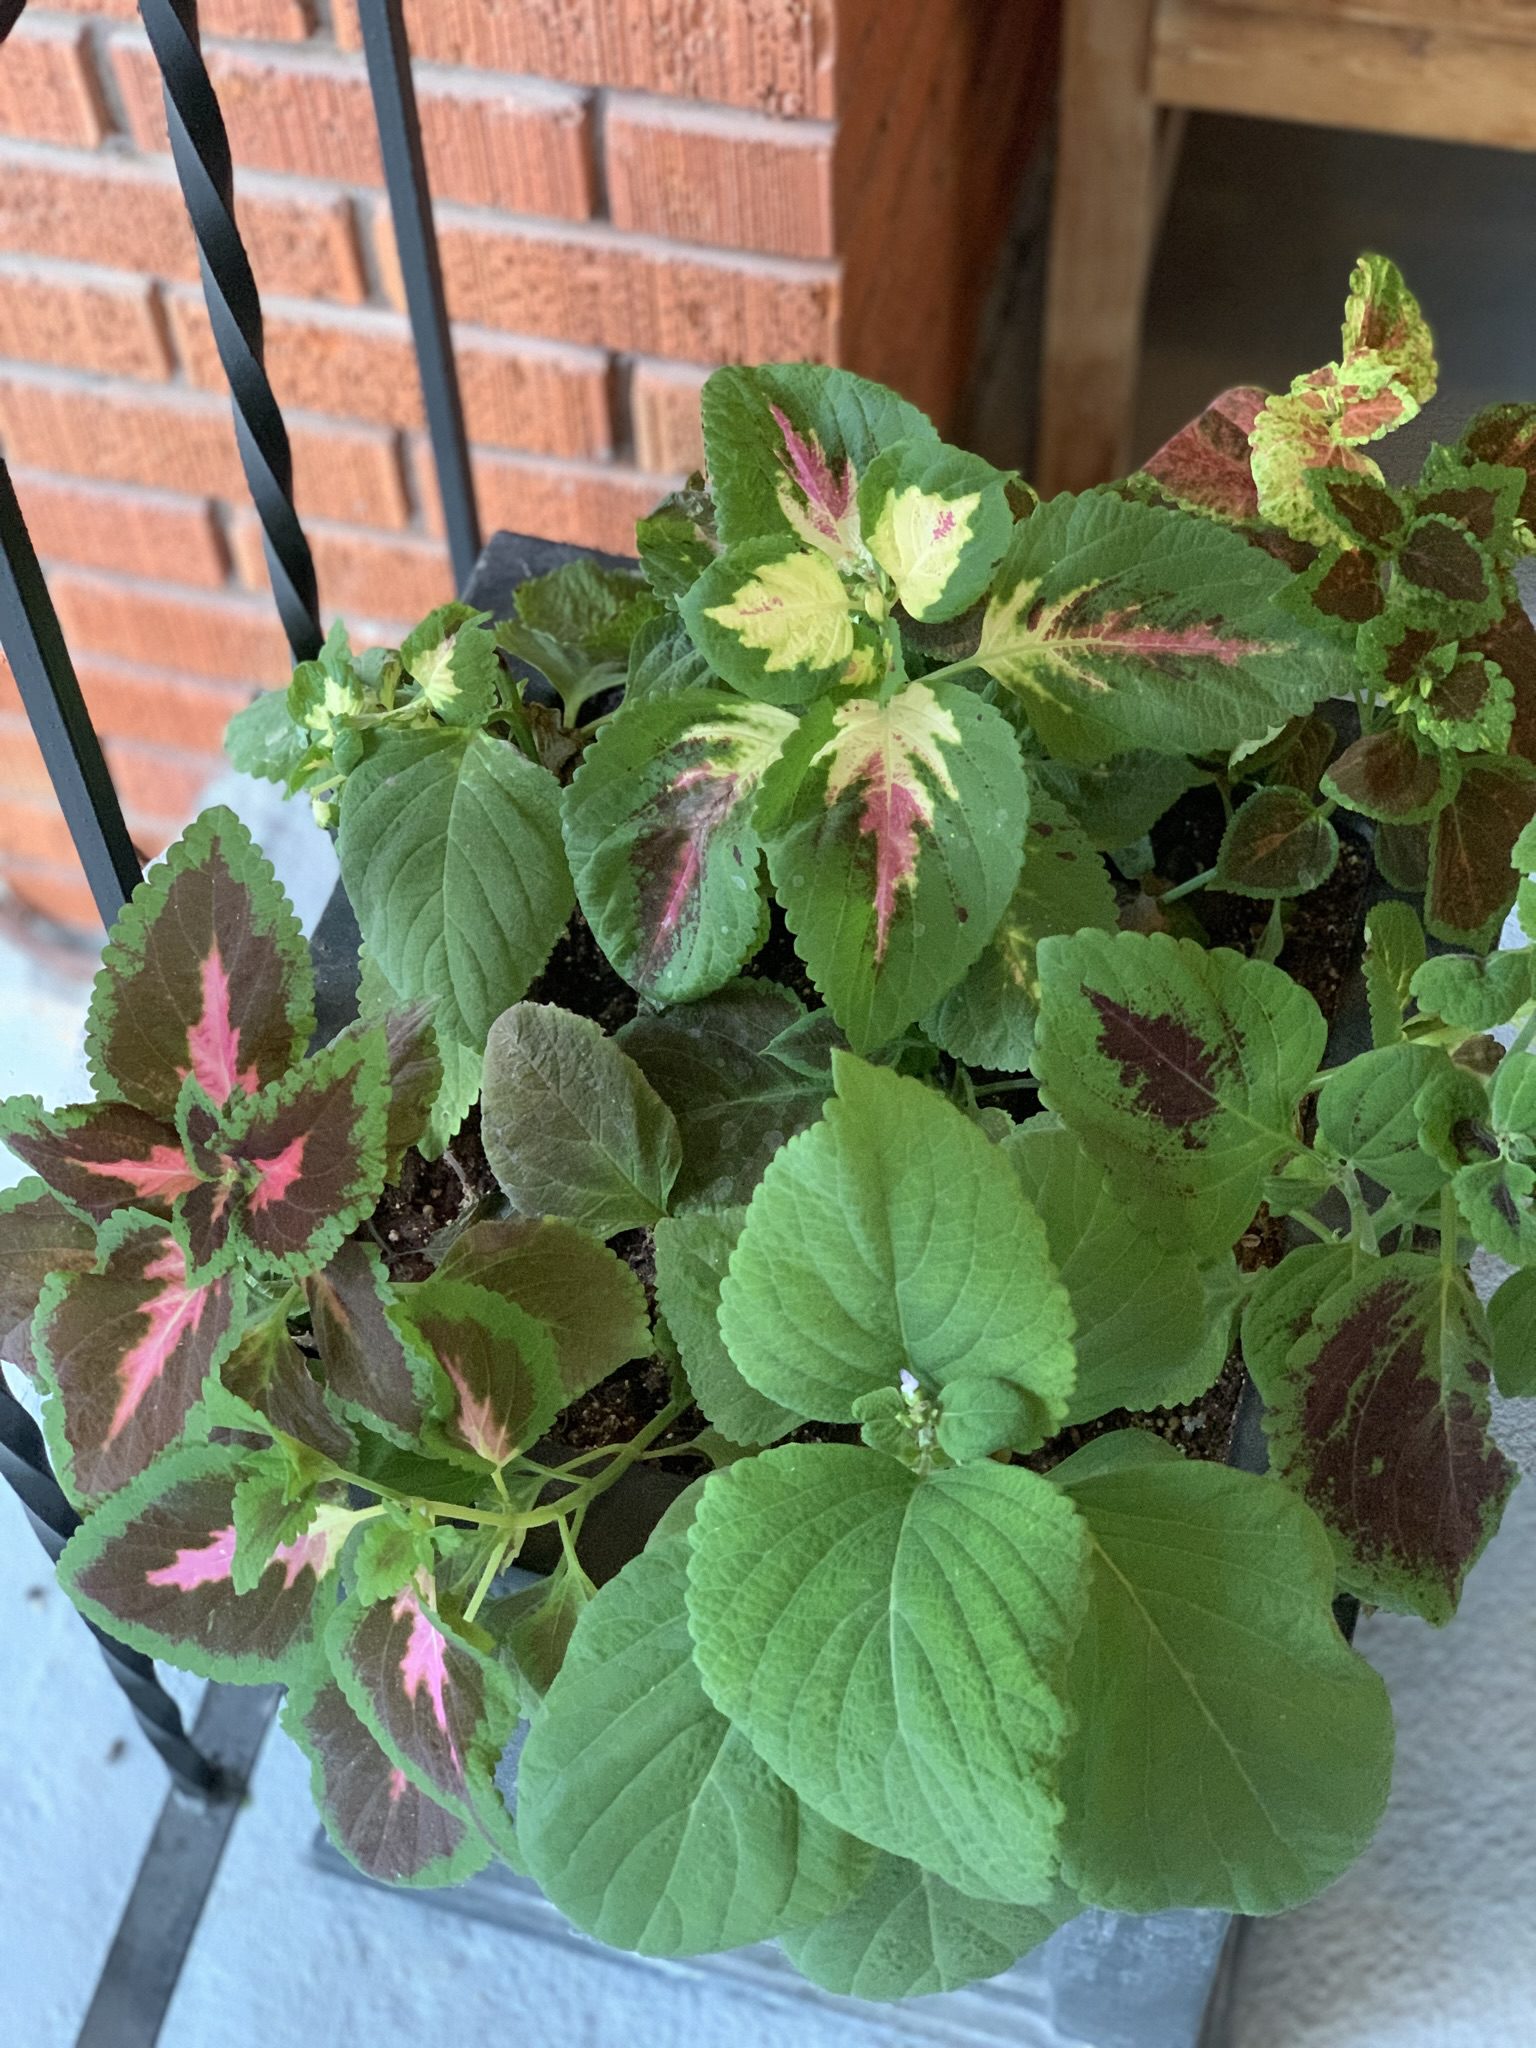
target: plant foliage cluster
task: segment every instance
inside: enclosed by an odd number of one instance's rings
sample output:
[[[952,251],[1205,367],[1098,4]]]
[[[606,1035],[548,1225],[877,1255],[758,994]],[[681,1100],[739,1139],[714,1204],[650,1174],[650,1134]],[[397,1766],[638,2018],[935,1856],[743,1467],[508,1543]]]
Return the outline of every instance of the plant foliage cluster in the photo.
[[[1536,953],[1487,950],[1536,859],[1536,663],[1513,583],[1536,493],[1536,407],[1486,413],[1401,488],[1363,451],[1433,394],[1429,334],[1393,267],[1369,257],[1355,271],[1340,358],[1279,396],[1230,392],[1127,483],[1043,504],[881,388],[810,365],[719,371],[703,400],[710,475],[639,525],[639,572],[580,565],[521,587],[512,620],[445,606],[396,649],[354,656],[343,634],[231,728],[235,760],[309,795],[337,841],[364,938],[359,1022],[315,1049],[309,957],[268,867],[228,812],[204,815],[139,890],[106,950],[91,1009],[92,1104],[5,1106],[5,1136],[36,1177],[5,1198],[0,1238],[0,1349],[35,1380],[61,1477],[85,1516],[60,1570],[87,1616],[152,1654],[226,1681],[281,1680],[330,1833],[368,1873],[399,1883],[452,1883],[501,1854],[602,1940],[665,1956],[777,1938],[816,1983],[876,1999],[945,1989],[1002,1970],[1083,1906],[1281,1911],[1328,1884],[1370,1838],[1391,1772],[1388,1699],[1334,1623],[1335,1593],[1445,1621],[1515,1479],[1489,1432],[1489,1388],[1536,1393]],[[1324,1014],[1278,964],[1289,904],[1330,876],[1341,810],[1373,822],[1385,894],[1367,926],[1372,1049],[1326,1066]],[[1198,1401],[1238,1335],[1265,1404],[1271,1474],[1235,1471],[1103,1418]],[[406,1267],[376,1214],[409,1157],[464,1147],[469,1116],[501,1193],[470,1204]],[[529,994],[576,909],[635,1001],[620,1030]],[[1214,790],[1226,822],[1212,868],[1170,889],[1149,833],[1192,788]],[[632,1560],[597,1585],[588,1537],[648,1464],[672,1501]],[[1274,905],[1258,958],[1202,942],[1203,888]],[[665,1388],[631,1426],[573,1447],[572,1419],[595,1388]],[[1260,1273],[1233,1257],[1261,1206],[1291,1221],[1295,1249]],[[1474,1243],[1515,1268],[1485,1308],[1467,1278]]]

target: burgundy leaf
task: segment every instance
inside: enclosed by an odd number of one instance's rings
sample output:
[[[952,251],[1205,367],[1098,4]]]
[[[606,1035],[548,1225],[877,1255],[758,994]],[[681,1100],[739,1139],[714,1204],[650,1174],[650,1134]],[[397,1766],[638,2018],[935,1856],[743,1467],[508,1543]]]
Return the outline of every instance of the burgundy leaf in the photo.
[[[1258,514],[1258,498],[1250,466],[1249,433],[1269,394],[1258,387],[1238,386],[1223,392],[1196,418],[1179,431],[1148,460],[1144,468],[1180,505],[1233,520],[1253,519]]]
[[[0,1114],[0,1134],[13,1152],[77,1210],[99,1223],[126,1206],[168,1216],[175,1200],[199,1184],[174,1127],[127,1103],[110,1101],[45,1112],[35,1096],[11,1100]]]
[[[288,1334],[285,1317],[277,1314],[248,1330],[218,1370],[221,1386],[278,1431],[344,1467],[350,1465],[356,1442],[347,1426],[333,1413],[303,1354]]]
[[[0,1359],[19,1365],[30,1374],[35,1368],[30,1339],[31,1322],[44,1285],[51,1274],[89,1271],[96,1262],[96,1233],[92,1226],[78,1218],[39,1181],[29,1181],[0,1193]]]
[[[430,1400],[430,1375],[423,1361],[407,1349],[384,1311],[392,1297],[380,1255],[371,1247],[353,1240],[341,1246],[323,1270],[305,1281],[314,1337],[321,1356],[323,1383],[332,1396],[395,1440],[409,1445],[418,1435]]]
[[[1467,769],[1455,796],[1433,821],[1425,924],[1436,936],[1484,951],[1496,937],[1516,894],[1517,878],[1510,861],[1514,844],[1524,826],[1536,815],[1536,780],[1517,763],[1482,762]]]

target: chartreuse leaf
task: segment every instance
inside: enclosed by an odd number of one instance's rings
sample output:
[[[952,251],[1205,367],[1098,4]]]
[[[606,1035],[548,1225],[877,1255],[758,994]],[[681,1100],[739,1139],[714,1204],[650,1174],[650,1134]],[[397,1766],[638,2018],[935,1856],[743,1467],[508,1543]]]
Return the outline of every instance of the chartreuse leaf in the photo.
[[[254,1591],[274,1554],[301,1538],[313,1523],[322,1504],[346,1511],[345,1489],[335,1484],[318,1489],[310,1472],[302,1472],[287,1450],[278,1447],[248,1453],[234,1489],[232,1505],[235,1539],[231,1585],[238,1596]]]
[[[1069,760],[1096,761],[1133,747],[1178,754],[1229,749],[1302,712],[1345,682],[1349,660],[1276,606],[1275,600],[1291,579],[1282,565],[1209,519],[1091,492],[1054,498],[1017,527],[984,613],[975,664],[1017,693],[1046,750]]]
[[[97,1271],[57,1271],[42,1288],[32,1332],[40,1382],[55,1397],[44,1412],[49,1442],[63,1485],[77,1503],[93,1502],[118,1491],[182,1436],[210,1373],[230,1347],[240,1320],[244,1292],[238,1277],[229,1274],[197,1286],[190,1281],[183,1249],[177,1238],[150,1218],[126,1210],[105,1233]]]
[[[1007,475],[982,460],[922,436],[887,446],[867,469],[858,491],[858,517],[868,551],[890,578],[899,604],[915,620],[941,620],[955,617],[981,598],[1007,545],[1014,523],[1006,492]]]
[[[1264,1424],[1274,1470],[1317,1512],[1329,1532],[1342,1584],[1368,1601],[1443,1623],[1454,1613],[1463,1579],[1495,1530],[1516,1475],[1488,1434],[1488,1383],[1493,1345],[1483,1312],[1462,1275],[1438,1259],[1404,1251],[1364,1262],[1359,1270],[1291,1256],[1262,1280],[1245,1319],[1245,1357],[1265,1402]]]
[[[591,1021],[552,1006],[522,1002],[499,1017],[487,1044],[482,1101],[482,1133],[487,1159],[514,1208],[526,1216],[554,1215],[606,1237],[626,1229],[654,1223],[665,1211],[682,1155],[676,1120],[630,1057]]]
[[[234,813],[219,807],[197,818],[138,889],[112,929],[92,993],[85,1034],[93,1082],[103,1098],[118,1097],[165,1121],[173,1115],[185,1077],[192,1074],[216,1106],[235,1094],[250,1094],[279,1078],[301,1054],[314,1028],[312,971],[298,923],[268,864]]]
[[[804,1805],[710,1700],[695,1668],[685,1606],[689,1538],[680,1533],[653,1541],[587,1605],[518,1762],[518,1830],[531,1873],[555,1904],[584,1930],[613,1945],[652,1955],[698,1954],[733,1948],[818,1919],[846,1903],[868,1870],[872,1852]]]
[[[368,1605],[391,1598],[416,1581],[418,1574],[431,1570],[434,1562],[434,1546],[431,1526],[406,1507],[393,1507],[381,1518],[371,1520],[361,1529],[356,1546],[347,1552],[346,1574],[349,1588],[362,1604]]]
[[[563,797],[563,828],[579,903],[604,952],[618,971],[651,1000],[662,1004],[705,995],[728,981],[765,935],[766,915],[758,884],[760,844],[751,820],[758,784],[796,724],[790,713],[712,691],[692,690],[623,708],[600,732]]]
[[[100,1224],[127,1206],[168,1217],[175,1201],[197,1187],[200,1175],[188,1160],[175,1128],[128,1103],[109,1100],[45,1111],[38,1097],[21,1095],[0,1103],[0,1139],[78,1215]]]
[[[1069,1460],[1053,1475],[1082,1517],[1090,1559],[1086,1616],[1072,1656],[1069,1696],[1076,1722],[1059,1777],[1067,1816],[1062,1875],[1085,1902],[1141,1913],[1179,1905],[1268,1914],[1301,1903],[1341,1873],[1368,1842],[1387,1799],[1392,1755],[1391,1711],[1384,1685],[1340,1636],[1331,1612],[1333,1563],[1323,1531],[1310,1511],[1273,1481],[1210,1463],[1152,1455],[1138,1440],[1134,1462],[1116,1469],[1098,1443],[1093,1465]]]
[[[437,1271],[442,1280],[464,1281],[489,1290],[542,1323],[552,1337],[564,1406],[632,1359],[647,1356],[653,1348],[644,1291],[634,1272],[611,1250],[578,1226],[552,1218],[513,1218],[473,1224],[456,1238]]]
[[[860,481],[883,449],[901,438],[938,439],[926,417],[891,391],[842,370],[807,363],[718,369],[705,386],[700,406],[707,461],[721,539],[728,545],[765,536],[792,535],[841,562],[855,560],[860,537],[856,498]]]
[[[366,941],[387,981],[403,999],[436,996],[439,1034],[478,1051],[497,1015],[526,992],[570,915],[574,898],[560,835],[558,786],[553,775],[509,743],[484,732],[445,731],[392,736],[348,777],[342,796],[338,849],[345,883]]]
[[[692,640],[716,674],[749,697],[771,705],[800,705],[836,682],[855,679],[849,668],[858,646],[869,641],[856,630],[864,616],[864,594],[846,583],[838,567],[824,554],[787,537],[747,541],[730,548],[708,566],[679,603]]]
[[[96,1231],[75,1215],[38,1179],[30,1179],[0,1192],[0,1358],[33,1370],[30,1334],[32,1319],[45,1282],[53,1274],[88,1272],[97,1264]]]
[[[432,1425],[432,1436],[448,1456],[468,1458],[499,1469],[541,1437],[565,1403],[553,1339],[545,1326],[501,1294],[463,1280],[438,1277],[396,1289],[390,1318],[409,1346],[413,1341],[437,1367],[443,1396],[437,1406],[442,1419]]]
[[[1251,464],[1262,516],[1299,538],[1323,545],[1355,541],[1354,523],[1337,515],[1311,486],[1314,471],[1335,471],[1330,481],[1337,488],[1344,478],[1381,483],[1378,465],[1361,451],[1363,446],[1415,417],[1421,404],[1397,373],[1394,361],[1373,351],[1346,348],[1345,359],[1296,377],[1288,393],[1271,396],[1256,417],[1251,436]]]
[[[771,1163],[752,1202],[721,1290],[719,1327],[733,1363],[756,1390],[788,1410],[823,1421],[849,1422],[858,1396],[895,1385],[904,1369],[932,1396],[964,1376],[1007,1381],[1029,1398],[1025,1431],[1015,1447],[1029,1449],[1063,1421],[1074,1378],[1070,1307],[1048,1256],[1044,1227],[1025,1199],[1010,1162],[963,1114],[921,1083],[834,1053],[835,1094],[823,1122],[789,1142]]]
[[[283,1727],[311,1761],[311,1792],[330,1840],[363,1874],[380,1882],[401,1886],[438,1887],[461,1883],[486,1865],[493,1853],[490,1841],[478,1828],[425,1793],[397,1768],[350,1706],[339,1683],[318,1662],[290,1684],[283,1712]]]
[[[781,1936],[781,1945],[800,1975],[839,1996],[888,2001],[945,1992],[1002,1973],[1079,1911],[1079,1902],[1060,1885],[1044,1906],[1018,1906],[968,1897],[915,1863],[876,1851],[873,1869],[862,1888],[845,1906],[801,1932]]]
[[[656,1015],[642,1014],[620,1032],[618,1041],[677,1119],[683,1159],[673,1189],[673,1205],[746,1202],[769,1161],[787,1138],[819,1118],[829,1083],[774,1055],[774,1041],[806,1015],[797,996],[775,984],[743,979],[704,999]]]
[[[372,1246],[353,1239],[340,1247],[322,1271],[307,1277],[304,1284],[325,1390],[341,1407],[393,1442],[409,1447],[416,1441],[431,1401],[432,1385],[429,1363],[403,1342],[386,1312],[393,1295],[380,1253]]]
[[[334,1603],[334,1570],[352,1517],[344,1508],[322,1507],[300,1538],[278,1548],[252,1591],[237,1594],[232,1587],[235,1548],[234,1493],[243,1468],[237,1453],[215,1447],[172,1450],[93,1512],[70,1539],[59,1561],[59,1580],[82,1613],[112,1636],[155,1657],[219,1682],[266,1683],[296,1673],[312,1656],[317,1632]]]
[[[1329,1074],[1317,1097],[1318,1150],[1329,1152],[1396,1195],[1412,1200],[1425,1200],[1445,1184],[1445,1169],[1419,1142],[1418,1097],[1427,1084],[1450,1069],[1449,1057],[1441,1048],[1419,1043],[1396,1043],[1361,1054]]]
[[[776,1448],[713,1473],[703,1489],[692,1530],[687,1603],[697,1665],[708,1695],[769,1765],[827,1820],[979,1897],[1033,1905],[1050,1899],[1060,1809],[1052,1785],[1068,1726],[1060,1694],[1082,1591],[1084,1536],[1069,1502],[1037,1474],[986,1460],[918,1477],[893,1460],[855,1446],[803,1445]]]
[[[1496,1290],[1487,1306],[1487,1318],[1493,1344],[1492,1369],[1497,1390],[1506,1398],[1536,1397],[1536,1269],[1526,1268],[1511,1274]]]
[[[1042,1002],[1035,1064],[1045,1100],[1116,1180],[1117,1191],[1145,1223],[1206,1260],[1226,1252],[1247,1226],[1260,1200],[1265,1176],[1296,1145],[1295,1111],[1322,1055],[1327,1028],[1313,998],[1272,965],[1160,935],[1086,933],[1043,940],[1039,950]]]
[[[1022,870],[1008,905],[982,955],[923,1022],[927,1033],[944,1051],[971,1065],[1019,1071],[1030,1064],[1040,995],[1035,953],[1040,939],[1052,933],[1071,933],[1085,927],[1114,930],[1118,919],[1114,888],[1104,863],[1064,808],[1038,790],[1032,793]]]
[[[1465,771],[1454,799],[1434,818],[1431,833],[1425,921],[1430,933],[1447,941],[1485,952],[1495,940],[1516,894],[1517,881],[1511,865],[1513,849],[1523,828],[1536,816],[1536,778],[1525,763],[1512,757],[1501,761],[1481,761]]]
[[[1411,988],[1419,1009],[1459,1028],[1484,1032],[1508,1021],[1536,995],[1536,958],[1529,949],[1493,952],[1487,956],[1444,954],[1423,963],[1414,973]]]
[[[432,611],[402,642],[399,652],[402,665],[421,690],[422,696],[439,718],[449,725],[472,727],[485,723],[497,701],[501,671],[493,635],[488,626],[490,614],[453,601]]]
[[[1020,871],[1029,793],[1016,739],[1000,714],[960,685],[912,682],[885,698],[846,696],[814,705],[763,780],[756,815],[779,900],[813,979],[856,1051],[876,1049],[925,1012],[977,960],[1008,904]]]
[[[799,1425],[805,1416],[764,1396],[736,1369],[721,1335],[718,1316],[721,1285],[746,1218],[746,1208],[737,1206],[723,1210],[698,1209],[659,1221],[654,1231],[657,1303],[676,1344],[690,1388],[709,1421],[732,1443],[747,1445],[772,1443]]]
[[[517,1690],[509,1672],[454,1630],[431,1606],[423,1583],[403,1588],[393,1599],[365,1604],[352,1595],[332,1610],[324,1641],[333,1673],[349,1705],[406,1780],[451,1811],[486,1828],[498,1849],[513,1848],[512,1823],[494,1783],[496,1766],[519,1717]]]
[[[1325,882],[1337,863],[1340,846],[1334,826],[1312,797],[1297,789],[1268,785],[1245,799],[1229,822],[1222,839],[1216,865],[1216,886],[1233,893],[1273,901],[1307,893]]]
[[[1409,1001],[1414,976],[1426,958],[1426,944],[1422,924],[1416,911],[1409,904],[1387,901],[1372,906],[1366,916],[1366,948],[1363,963],[1373,1042],[1378,1047],[1397,1043],[1403,1038],[1402,1021]]]
[[[1070,1300],[1075,1330],[1076,1377],[1063,1421],[1070,1426],[1122,1407],[1140,1410],[1187,1401],[1205,1389],[1221,1368],[1225,1342],[1211,1359],[1201,1272],[1188,1249],[1168,1245],[1139,1227],[1117,1195],[1110,1175],[1065,1127],[1039,1128],[1047,1120],[1033,1119],[1016,1128],[1001,1148],[1045,1229],[1049,1254]]]
[[[1379,254],[1365,253],[1358,259],[1351,274],[1341,338],[1345,358],[1368,352],[1384,361],[1418,405],[1428,404],[1438,386],[1432,336],[1415,296],[1409,291],[1396,264]]]

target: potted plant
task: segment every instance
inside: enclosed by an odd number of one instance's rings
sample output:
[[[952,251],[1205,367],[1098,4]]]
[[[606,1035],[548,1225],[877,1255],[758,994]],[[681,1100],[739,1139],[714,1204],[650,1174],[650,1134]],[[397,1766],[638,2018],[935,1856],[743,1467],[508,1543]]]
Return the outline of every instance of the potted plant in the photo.
[[[314,1047],[310,960],[266,863],[228,812],[205,813],[140,888],[105,950],[87,1032],[98,1099],[60,1112],[12,1101],[3,1130],[38,1178],[5,1198],[0,1244],[5,1355],[34,1375],[61,1478],[86,1518],[60,1569],[82,1611],[132,1644],[218,1680],[281,1680],[331,1837],[366,1872],[399,1884],[452,1884],[501,1855],[601,1940],[660,1956],[776,1939],[816,1984],[876,2000],[945,1989],[1003,1970],[1083,1906],[1277,1913],[1327,1885],[1369,1841],[1390,1782],[1389,1701],[1334,1620],[1335,1593],[1445,1621],[1515,1478],[1488,1434],[1488,1384],[1534,1392],[1536,1082],[1533,954],[1493,946],[1536,852],[1536,643],[1513,587],[1536,507],[1536,408],[1497,408],[1394,488],[1364,449],[1433,393],[1429,333],[1391,264],[1361,259],[1338,360],[1278,396],[1230,392],[1126,483],[1043,504],[881,388],[810,365],[719,371],[703,399],[710,476],[639,524],[639,570],[586,560],[520,587],[510,619],[448,605],[393,649],[353,654],[343,632],[231,728],[234,760],[308,794],[336,840],[363,941],[356,1022]],[[1226,1464],[1238,1339],[1265,1408],[1269,1475]],[[1373,1045],[1329,1064],[1326,1013],[1363,946]],[[1466,1277],[1474,1243],[1516,1267],[1485,1310]],[[1325,900],[1326,959],[1293,978]],[[1371,851],[1385,885],[1360,931]]]

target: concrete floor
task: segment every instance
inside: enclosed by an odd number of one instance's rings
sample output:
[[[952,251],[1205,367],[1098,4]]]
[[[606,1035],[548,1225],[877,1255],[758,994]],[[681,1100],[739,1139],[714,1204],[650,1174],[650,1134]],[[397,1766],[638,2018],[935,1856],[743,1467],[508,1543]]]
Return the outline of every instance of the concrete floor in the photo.
[[[1393,1616],[1367,1622],[1360,1646],[1390,1681],[1399,1721],[1399,1766],[1392,1807],[1372,1851],[1323,1901],[1256,1931],[1241,1982],[1233,2048],[1529,2048],[1536,2039],[1536,1952],[1528,1900],[1536,1866],[1536,1618],[1536,1484],[1519,1492],[1454,1624],[1440,1633]],[[1332,354],[1349,262],[1360,247],[1380,246],[1401,259],[1440,333],[1451,420],[1490,398],[1536,395],[1530,284],[1518,257],[1536,209],[1536,160],[1203,119],[1194,123],[1153,287],[1139,436],[1146,453],[1225,383],[1279,383]],[[898,2038],[891,2019],[785,2014],[709,1984],[527,1942],[320,1875],[306,1861],[313,1826],[303,1762],[280,1735],[270,1740],[170,2013],[164,2048],[287,2048],[342,2040],[405,2048],[556,2033],[565,2048],[846,2048]],[[7,1647],[0,1690],[0,2048],[69,2048],[161,1799],[164,1781],[68,1605],[56,1591],[13,1499],[0,1497],[0,1618]],[[24,1087],[61,1101],[77,1093],[84,980],[37,968],[0,938],[0,1093]],[[1509,1446],[1536,1472],[1536,1431],[1509,1423]],[[171,1677],[190,1704],[198,1688]]]

